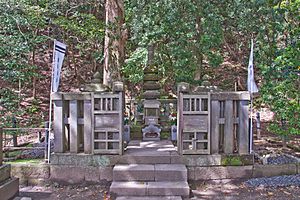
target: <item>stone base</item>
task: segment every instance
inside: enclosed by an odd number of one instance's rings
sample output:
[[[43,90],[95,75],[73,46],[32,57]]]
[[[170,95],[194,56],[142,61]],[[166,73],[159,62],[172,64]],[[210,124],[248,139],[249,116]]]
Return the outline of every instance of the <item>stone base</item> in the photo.
[[[143,137],[143,141],[160,141],[160,137],[152,138]]]
[[[10,178],[12,179],[9,179],[0,184],[0,196],[1,200],[6,200],[11,199],[16,196],[18,195],[19,189],[19,179],[15,178]]]

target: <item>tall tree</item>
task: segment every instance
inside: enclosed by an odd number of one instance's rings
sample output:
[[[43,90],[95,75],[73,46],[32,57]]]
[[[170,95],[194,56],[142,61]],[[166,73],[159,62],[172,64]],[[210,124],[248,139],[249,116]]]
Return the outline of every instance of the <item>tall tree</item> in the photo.
[[[104,56],[103,79],[103,84],[111,86],[112,82],[116,80],[120,80],[121,76],[120,69],[124,62],[124,56],[125,36],[123,27],[124,23],[124,0],[107,0],[105,5],[106,15],[106,28],[104,48]]]

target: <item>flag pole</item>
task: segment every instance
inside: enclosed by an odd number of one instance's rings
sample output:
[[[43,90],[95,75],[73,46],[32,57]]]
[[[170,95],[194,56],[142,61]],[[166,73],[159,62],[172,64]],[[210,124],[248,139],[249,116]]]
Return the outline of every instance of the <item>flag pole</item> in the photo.
[[[55,48],[55,41],[54,39],[53,56],[52,65],[51,82],[50,96],[50,100],[49,105],[50,103],[49,110],[49,121],[48,132],[48,136],[47,140],[48,138],[47,144],[48,142],[47,149],[47,163],[50,163],[51,147],[50,141],[51,142],[50,138],[52,123],[52,100],[53,86],[54,66],[55,61],[54,58],[55,60],[54,56]]]
[[[253,151],[253,120],[252,116],[253,108],[253,96],[254,95],[250,94],[250,153],[254,152]]]

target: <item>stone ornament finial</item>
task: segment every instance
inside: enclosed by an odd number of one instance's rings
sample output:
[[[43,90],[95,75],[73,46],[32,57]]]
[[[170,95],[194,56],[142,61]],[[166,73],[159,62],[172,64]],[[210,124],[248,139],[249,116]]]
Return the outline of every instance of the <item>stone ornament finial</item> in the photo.
[[[178,84],[178,92],[187,93],[189,93],[190,89],[190,84],[188,83],[182,82]]]

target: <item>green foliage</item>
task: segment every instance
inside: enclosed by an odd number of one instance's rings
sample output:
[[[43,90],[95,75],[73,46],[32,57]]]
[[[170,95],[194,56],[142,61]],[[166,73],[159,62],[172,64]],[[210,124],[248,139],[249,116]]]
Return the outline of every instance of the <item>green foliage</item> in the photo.
[[[223,39],[222,18],[219,14],[221,7],[217,6],[215,2],[199,1],[191,1],[187,0],[181,1],[157,1],[131,0],[125,2],[127,24],[131,34],[131,39],[128,44],[129,51],[127,63],[124,67],[124,72],[131,72],[133,60],[135,61],[135,65],[143,66],[145,59],[136,59],[138,51],[136,49],[149,46],[151,44],[155,44],[155,65],[159,66],[161,75],[162,75],[165,83],[171,83],[183,81],[194,82],[194,76],[195,70],[204,70],[204,61],[207,60],[210,66],[217,66],[223,61],[220,51]],[[137,78],[132,81],[136,82]]]
[[[299,119],[300,115],[300,44],[299,40],[300,38],[300,29],[299,24],[300,18],[299,11],[300,1],[292,1],[286,5],[286,2],[277,4],[272,8],[274,13],[277,15],[277,19],[279,18],[284,19],[284,23],[274,25],[274,29],[277,33],[274,30],[273,36],[276,40],[276,44],[271,48],[268,49],[270,58],[269,60],[263,60],[261,63],[261,68],[264,79],[263,82],[263,86],[261,90],[264,103],[266,103],[275,114],[275,118],[273,122],[269,127],[272,132],[282,135],[295,134],[300,134],[300,123]]]
[[[242,159],[240,157],[236,156],[228,156],[224,158],[223,158],[221,162],[222,165],[229,166],[239,166],[243,165]]]

